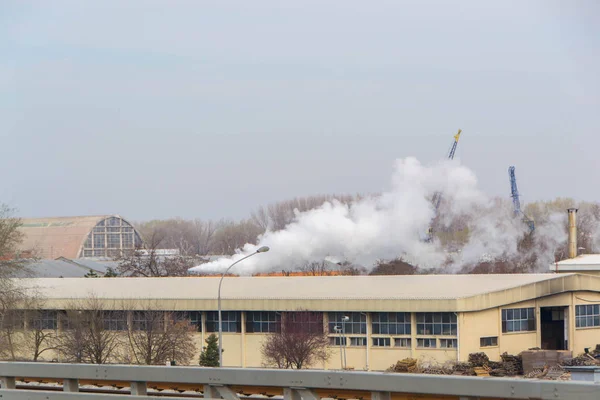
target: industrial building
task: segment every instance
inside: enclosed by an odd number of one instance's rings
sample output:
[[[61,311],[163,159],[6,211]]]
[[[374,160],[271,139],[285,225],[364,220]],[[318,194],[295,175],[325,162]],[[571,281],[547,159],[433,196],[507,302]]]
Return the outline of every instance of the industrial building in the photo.
[[[20,246],[21,256],[26,257],[33,256],[44,259],[56,259],[60,257],[71,259],[92,257],[97,258],[111,258],[121,255],[123,250],[131,250],[142,245],[142,240],[139,234],[130,223],[118,215],[101,215],[99,216],[61,217],[41,218],[28,218],[22,219],[20,229],[24,236],[24,239]]]
[[[515,354],[530,348],[569,350],[577,354],[600,343],[600,276],[574,273],[544,274],[375,276],[265,277],[226,277],[222,287],[224,365],[234,367],[262,367],[261,345],[269,333],[276,331],[283,313],[304,310],[315,312],[330,337],[331,356],[325,364],[312,366],[317,368],[340,369],[342,352],[346,355],[346,367],[358,370],[384,370],[397,361],[406,357],[435,359],[439,362],[450,360],[466,360],[469,353],[484,352],[493,360],[505,352]],[[92,295],[101,300],[106,310],[121,310],[125,301],[142,310],[153,307],[163,310],[182,311],[197,328],[196,338],[199,351],[207,335],[217,331],[217,292],[219,279],[212,277],[186,277],[182,278],[47,278],[23,280],[23,284],[34,287],[45,300],[47,311],[44,315],[48,328],[61,329],[60,312],[75,300],[88,298]],[[108,327],[115,329],[132,329],[132,311],[107,313]]]

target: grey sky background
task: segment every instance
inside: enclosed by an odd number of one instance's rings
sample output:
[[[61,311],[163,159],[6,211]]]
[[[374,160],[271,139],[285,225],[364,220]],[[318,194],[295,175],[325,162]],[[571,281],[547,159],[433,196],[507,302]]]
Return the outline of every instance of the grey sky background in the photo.
[[[457,128],[464,129],[457,156],[478,175],[481,189],[490,195],[509,196],[508,165],[515,165],[524,202],[563,196],[600,201],[598,149],[600,145],[600,2],[596,1],[174,1],[3,1],[0,5],[0,165],[3,172],[0,200],[18,208],[22,217],[118,213],[135,220],[171,217],[242,218],[260,205],[297,196],[327,193],[365,193],[388,188],[394,158],[415,156],[427,164],[443,157]]]

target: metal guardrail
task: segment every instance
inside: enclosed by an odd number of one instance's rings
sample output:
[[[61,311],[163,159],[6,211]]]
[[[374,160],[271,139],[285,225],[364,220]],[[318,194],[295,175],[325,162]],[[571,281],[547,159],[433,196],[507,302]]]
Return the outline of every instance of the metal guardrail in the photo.
[[[424,398],[433,398],[441,396],[452,396],[461,400],[483,398],[508,399],[561,399],[600,400],[600,385],[586,382],[552,381],[500,378],[490,378],[345,371],[258,369],[240,368],[222,368],[143,366],[4,362],[0,362],[0,398],[21,399],[99,399],[99,394],[77,393],[82,382],[104,383],[110,385],[120,382],[120,387],[131,387],[131,393],[141,399],[148,398],[147,387],[202,391],[206,399],[240,400],[237,393],[258,393],[283,394],[285,400],[318,400],[324,397],[355,398],[360,397],[373,400],[390,400],[412,394]],[[23,393],[32,391],[16,389],[16,380],[55,382],[62,382],[64,392],[46,392],[42,398],[38,390],[29,397]],[[103,398],[118,399],[132,396],[102,394]]]

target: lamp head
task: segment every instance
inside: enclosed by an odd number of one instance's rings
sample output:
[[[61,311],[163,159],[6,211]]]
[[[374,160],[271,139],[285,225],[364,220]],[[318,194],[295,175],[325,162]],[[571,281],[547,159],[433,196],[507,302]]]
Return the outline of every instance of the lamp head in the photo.
[[[256,250],[257,253],[264,253],[269,251],[271,249],[267,246],[263,246]]]

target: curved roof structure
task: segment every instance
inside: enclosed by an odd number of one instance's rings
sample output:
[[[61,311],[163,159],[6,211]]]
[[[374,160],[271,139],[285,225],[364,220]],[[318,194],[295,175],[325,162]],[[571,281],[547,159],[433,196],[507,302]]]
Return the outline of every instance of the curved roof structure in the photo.
[[[118,215],[101,215],[99,216],[59,217],[41,218],[23,218],[20,230],[24,235],[24,239],[20,247],[21,252],[30,252],[38,257],[46,259],[55,259],[59,257],[71,258],[90,257],[113,257],[119,255],[122,250],[142,246],[142,240],[131,224]]]

